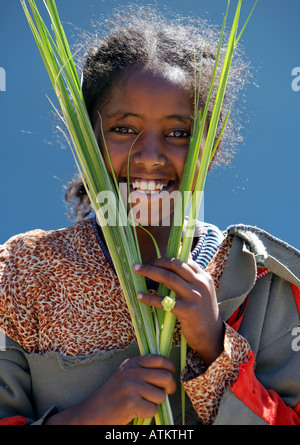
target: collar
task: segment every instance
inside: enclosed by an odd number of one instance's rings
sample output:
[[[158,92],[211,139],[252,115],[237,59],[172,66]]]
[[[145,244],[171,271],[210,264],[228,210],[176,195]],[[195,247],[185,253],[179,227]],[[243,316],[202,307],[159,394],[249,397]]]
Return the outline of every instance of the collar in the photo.
[[[300,284],[300,252],[291,246],[262,230],[255,227],[239,224],[228,227],[227,231],[227,235],[233,237],[233,243],[221,277],[218,289],[217,294],[221,316],[225,320],[242,304],[247,296],[254,286],[257,279],[257,268],[267,268],[270,272],[275,274],[285,280],[299,286]]]
[[[253,254],[257,265],[270,269],[270,271],[287,281],[292,283],[299,287],[300,285],[300,252],[292,246],[263,230],[253,226],[239,224],[228,227],[227,231],[228,235],[233,235],[238,237],[243,241],[245,245]]]

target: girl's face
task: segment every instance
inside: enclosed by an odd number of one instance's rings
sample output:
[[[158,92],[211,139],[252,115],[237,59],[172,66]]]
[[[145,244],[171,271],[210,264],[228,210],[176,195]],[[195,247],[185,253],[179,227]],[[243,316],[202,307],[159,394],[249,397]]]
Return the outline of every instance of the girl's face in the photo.
[[[158,212],[152,211],[161,196],[171,196],[172,192],[178,191],[181,181],[190,140],[191,131],[193,120],[193,102],[187,92],[180,84],[161,76],[155,76],[150,72],[139,70],[129,70],[117,84],[113,87],[107,100],[98,110],[101,116],[104,136],[114,171],[119,184],[127,184],[128,170],[128,155],[129,159],[130,196],[132,202],[139,206],[135,216],[140,218],[139,223],[143,225],[156,225],[163,220],[162,209]],[[99,117],[94,127],[107,167],[111,171],[101,133],[101,122]],[[169,201],[171,214],[174,206],[173,200]]]

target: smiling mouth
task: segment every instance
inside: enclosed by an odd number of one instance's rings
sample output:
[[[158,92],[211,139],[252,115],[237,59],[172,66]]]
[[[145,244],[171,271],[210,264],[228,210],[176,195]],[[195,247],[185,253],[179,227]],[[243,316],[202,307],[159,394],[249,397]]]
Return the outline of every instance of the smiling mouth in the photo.
[[[174,180],[160,179],[154,179],[134,178],[130,178],[130,185],[134,192],[135,191],[139,191],[144,192],[149,194],[151,193],[160,192],[167,189],[174,184]],[[122,178],[122,181],[127,182],[126,178]]]

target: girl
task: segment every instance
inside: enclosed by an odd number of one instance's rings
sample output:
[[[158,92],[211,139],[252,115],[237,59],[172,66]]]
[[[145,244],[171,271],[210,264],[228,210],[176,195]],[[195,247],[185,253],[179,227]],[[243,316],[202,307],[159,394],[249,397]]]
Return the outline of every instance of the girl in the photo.
[[[180,411],[176,389],[178,382],[178,329],[175,334],[173,350],[170,359],[157,355],[139,357],[129,313],[97,220],[93,218],[81,220],[71,228],[46,232],[37,230],[13,237],[0,249],[1,285],[0,291],[1,330],[6,336],[0,362],[0,416],[2,424],[128,424],[136,417],[153,417],[165,397],[169,393],[176,421]],[[147,278],[149,293],[137,296],[144,303],[160,308],[162,297],[155,292],[158,283],[163,283],[177,293],[174,311],[190,349],[186,367],[180,377],[190,401],[186,414],[190,423],[213,424],[260,424],[299,423],[300,380],[297,371],[299,364],[298,356],[292,347],[292,329],[299,324],[299,252],[258,229],[244,225],[232,226],[224,234],[214,226],[198,222],[189,264],[170,258],[157,259],[152,242],[142,229],[137,228],[143,263],[135,266],[135,271]],[[139,193],[141,209],[152,210],[157,195],[140,191],[165,191],[170,194],[179,189],[188,148],[193,118],[193,105],[195,55],[201,55],[203,45],[201,29],[164,20],[153,11],[142,8],[140,12],[131,10],[129,18],[113,17],[114,28],[87,55],[83,71],[83,93],[95,133],[109,169],[103,142],[99,116],[115,174],[120,184],[126,183],[128,153],[133,143],[130,158],[130,190]],[[215,58],[218,39],[212,29],[206,28],[203,54],[200,108],[205,102]],[[155,237],[164,255],[171,225],[165,225],[161,209],[153,221],[149,211],[142,222]],[[244,66],[239,59],[232,69],[227,98],[232,99],[241,81]],[[70,188],[68,197],[77,196],[86,204],[85,194],[80,181]],[[231,153],[221,144],[214,162],[225,162]],[[233,135],[231,124],[223,143]],[[170,205],[170,220],[174,210]]]

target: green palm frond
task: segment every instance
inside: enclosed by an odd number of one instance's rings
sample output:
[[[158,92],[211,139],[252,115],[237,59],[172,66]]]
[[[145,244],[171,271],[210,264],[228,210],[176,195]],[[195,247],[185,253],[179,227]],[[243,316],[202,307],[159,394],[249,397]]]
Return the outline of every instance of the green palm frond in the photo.
[[[28,22],[46,68],[61,110],[60,116],[67,130],[61,129],[67,140],[73,153],[77,167],[99,222],[129,308],[139,348],[141,354],[156,353],[168,355],[172,342],[175,317],[170,311],[152,310],[149,306],[139,302],[135,296],[139,293],[147,293],[145,278],[133,272],[133,265],[141,262],[141,256],[134,227],[130,222],[119,192],[117,181],[110,176],[95,136],[84,101],[80,83],[71,51],[54,0],[42,0],[51,21],[52,33],[47,27],[41,16],[34,0],[20,0]],[[237,38],[237,31],[242,0],[239,0],[228,43],[210,123],[195,189],[191,197],[191,209],[187,222],[187,230],[190,236],[184,236],[181,251],[180,246],[184,227],[172,225],[171,233],[166,256],[179,258],[186,262],[191,248],[192,236],[195,226],[195,221],[199,211],[201,200],[197,191],[203,191],[209,165],[226,123],[228,114],[220,134],[216,139],[216,134],[231,62],[235,47],[242,34],[246,23]],[[204,110],[200,110],[195,105],[195,116],[192,136],[180,189],[181,193],[191,190],[209,105],[220,54],[229,6],[229,0],[222,27],[217,58],[208,98]],[[99,192],[106,190],[114,197],[115,210],[125,224],[108,225],[106,220],[102,205],[98,199]],[[173,424],[172,414],[167,397],[155,419],[157,424]],[[168,296],[172,306],[176,296],[160,284],[158,294]],[[136,419],[135,424],[149,424],[151,419]],[[183,222],[187,207],[175,208],[182,216]],[[198,95],[201,84],[195,89]],[[197,105],[197,96],[194,101]]]

